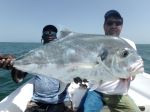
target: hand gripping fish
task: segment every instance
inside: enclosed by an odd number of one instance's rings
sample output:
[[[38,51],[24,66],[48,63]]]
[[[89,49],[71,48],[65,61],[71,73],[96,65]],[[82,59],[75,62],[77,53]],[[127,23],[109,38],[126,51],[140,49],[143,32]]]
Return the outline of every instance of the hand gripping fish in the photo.
[[[52,77],[60,80],[64,82],[70,82],[72,81],[74,77],[78,77],[85,78],[89,80],[99,81],[102,80],[108,81],[111,80],[115,80],[119,78],[128,78],[144,71],[142,58],[138,55],[137,51],[128,44],[125,40],[121,38],[101,35],[91,34],[85,34],[72,32],[68,32],[62,31],[62,35],[64,35],[64,38],[57,39],[39,48],[30,51],[26,54],[15,61],[13,66],[18,69],[22,71],[34,74],[43,75],[50,77]]]

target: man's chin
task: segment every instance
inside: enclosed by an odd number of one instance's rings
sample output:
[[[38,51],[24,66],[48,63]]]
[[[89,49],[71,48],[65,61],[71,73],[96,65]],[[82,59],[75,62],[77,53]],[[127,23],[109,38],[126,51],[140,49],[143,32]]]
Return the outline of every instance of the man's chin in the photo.
[[[112,31],[109,35],[113,36],[117,36],[118,38],[119,34],[115,31]]]

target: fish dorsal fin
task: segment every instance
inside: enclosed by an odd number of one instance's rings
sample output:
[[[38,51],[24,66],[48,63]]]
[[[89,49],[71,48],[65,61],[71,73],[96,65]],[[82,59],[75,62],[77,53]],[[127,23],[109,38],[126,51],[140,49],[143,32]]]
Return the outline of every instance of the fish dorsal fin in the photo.
[[[72,31],[68,30],[63,30],[61,31],[60,32],[60,38],[64,38],[64,37],[68,36],[73,33]]]
[[[74,32],[69,28],[65,27],[59,27],[58,38],[63,38],[67,36],[68,36]]]

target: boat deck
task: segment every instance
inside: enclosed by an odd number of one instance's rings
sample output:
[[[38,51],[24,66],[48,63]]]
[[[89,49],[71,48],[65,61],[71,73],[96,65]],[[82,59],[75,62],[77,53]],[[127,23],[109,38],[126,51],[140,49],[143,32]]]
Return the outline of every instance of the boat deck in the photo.
[[[31,99],[33,92],[33,87],[32,80],[31,80],[27,82],[27,83],[20,87],[0,102],[0,112],[24,112],[25,109],[28,101]],[[135,80],[133,81],[132,82],[129,90],[129,94],[131,97],[139,107],[141,110],[141,112],[150,112],[150,91],[149,87],[150,83],[150,75],[148,74],[143,74],[138,76],[137,76]],[[110,112],[107,106],[104,106],[104,108],[102,112]]]

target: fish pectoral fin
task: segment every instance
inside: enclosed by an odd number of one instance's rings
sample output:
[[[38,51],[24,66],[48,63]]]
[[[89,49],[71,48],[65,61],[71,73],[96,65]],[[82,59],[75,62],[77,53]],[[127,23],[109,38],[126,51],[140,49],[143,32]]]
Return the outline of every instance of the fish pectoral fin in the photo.
[[[101,57],[98,56],[96,59],[95,63],[96,67],[98,64],[98,66],[102,66],[103,64],[102,59],[101,61]]]

